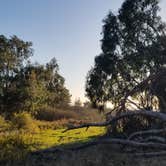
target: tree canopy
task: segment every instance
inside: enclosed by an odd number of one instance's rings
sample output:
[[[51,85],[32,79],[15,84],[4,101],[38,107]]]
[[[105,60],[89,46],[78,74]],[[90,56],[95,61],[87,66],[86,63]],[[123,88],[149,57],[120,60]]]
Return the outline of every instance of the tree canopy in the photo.
[[[125,97],[132,89],[151,75],[165,69],[166,65],[166,38],[165,34],[166,30],[165,23],[161,19],[158,13],[160,9],[158,0],[125,0],[122,5],[117,14],[110,12],[104,20],[103,30],[102,31],[103,37],[101,41],[101,45],[102,53],[95,57],[95,62],[94,66],[90,71],[87,76],[86,89],[86,94],[93,103],[102,104],[108,101],[110,101],[115,105]],[[159,106],[163,105],[165,101],[161,100],[161,97],[165,99],[166,95],[166,92],[156,91],[153,85],[148,82],[148,86],[140,88],[138,92],[128,97],[136,98],[140,106],[145,108],[148,107],[153,107],[155,98],[159,99]],[[165,84],[163,83],[161,87],[165,89]],[[164,80],[164,77],[157,81]]]
[[[31,63],[29,58],[33,55],[32,42],[26,42],[20,39],[16,36],[12,36],[10,39],[2,35],[0,37],[0,111],[9,114],[13,112],[24,111],[34,112],[38,109],[43,106],[62,107],[67,106],[70,102],[70,95],[69,91],[65,86],[65,80],[59,73],[59,66],[55,58],[54,58],[49,62],[44,65],[39,65],[41,64],[35,63],[36,64]]]

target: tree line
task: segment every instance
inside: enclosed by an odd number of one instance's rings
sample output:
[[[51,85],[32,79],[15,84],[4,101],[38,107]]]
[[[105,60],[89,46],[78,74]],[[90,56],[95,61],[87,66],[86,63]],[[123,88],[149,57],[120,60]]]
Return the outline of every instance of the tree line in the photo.
[[[39,109],[44,106],[58,107],[63,107],[67,106],[70,102],[70,98],[71,96],[68,89],[65,86],[65,81],[64,77],[59,74],[59,66],[56,59],[54,58],[44,65],[37,63],[32,63],[30,59],[33,55],[34,51],[32,47],[32,42],[28,42],[22,40],[16,36],[13,36],[9,38],[1,34],[0,39],[0,113],[7,115],[10,115],[15,112],[26,111],[33,113]]]

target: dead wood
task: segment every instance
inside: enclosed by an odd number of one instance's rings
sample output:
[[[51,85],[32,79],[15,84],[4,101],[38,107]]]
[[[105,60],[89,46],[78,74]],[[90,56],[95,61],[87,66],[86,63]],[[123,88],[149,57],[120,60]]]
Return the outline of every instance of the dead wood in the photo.
[[[166,139],[164,137],[156,136],[150,136],[142,140],[144,142],[155,142],[164,143],[162,144],[166,143]]]
[[[107,126],[117,122],[119,120],[125,118],[129,118],[135,116],[142,116],[154,118],[161,120],[162,122],[166,122],[166,114],[158,112],[148,111],[143,110],[140,110],[136,111],[130,111],[123,113],[122,113],[118,116],[114,117],[111,119],[107,121],[98,123],[90,123],[84,124],[77,126],[70,126],[65,130],[62,132],[66,132],[70,130],[82,128],[97,127]]]
[[[161,134],[166,133],[166,129],[165,128],[163,129],[156,129],[141,131],[135,132],[131,134],[128,138],[128,140],[131,140],[135,138],[136,137],[148,135],[152,134],[150,135]]]

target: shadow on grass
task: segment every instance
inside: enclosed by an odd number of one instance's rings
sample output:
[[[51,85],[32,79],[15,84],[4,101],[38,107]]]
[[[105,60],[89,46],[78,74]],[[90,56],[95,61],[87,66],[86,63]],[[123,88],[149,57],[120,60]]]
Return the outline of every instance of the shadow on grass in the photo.
[[[43,162],[50,161],[56,161],[56,159],[61,157],[62,154],[67,153],[72,153],[74,149],[75,148],[84,144],[91,141],[101,138],[101,136],[89,136],[87,139],[83,140],[79,140],[79,137],[77,142],[77,138],[73,138],[76,140],[75,141],[71,143],[65,143],[40,150],[30,151],[24,152],[24,155],[23,152],[20,148],[22,147],[18,147],[17,149],[17,154],[18,152],[19,149],[20,154],[21,157],[22,155],[22,158],[12,158],[5,156],[4,155],[4,160],[0,160],[0,166],[21,166],[25,165],[27,166],[31,165],[31,161],[33,161],[33,163],[43,164]],[[15,153],[16,151],[11,151],[11,154]],[[41,146],[39,145],[35,145],[39,147]],[[63,137],[62,135],[62,138],[60,137],[61,140]],[[70,138],[70,136],[67,137]],[[10,155],[9,152],[8,154]],[[37,150],[37,147],[36,148]]]

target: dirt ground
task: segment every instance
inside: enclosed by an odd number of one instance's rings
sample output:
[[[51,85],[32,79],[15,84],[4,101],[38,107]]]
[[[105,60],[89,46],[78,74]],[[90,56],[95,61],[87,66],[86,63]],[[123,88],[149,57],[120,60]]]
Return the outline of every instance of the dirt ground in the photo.
[[[146,158],[134,157],[130,154],[125,154],[121,151],[120,147],[116,147],[111,145],[99,145],[97,146],[89,147],[85,149],[74,151],[62,151],[54,148],[41,152],[34,153],[29,156],[25,162],[20,165],[31,166],[165,166],[166,164],[166,157],[160,157]],[[115,151],[119,151],[118,153]]]

